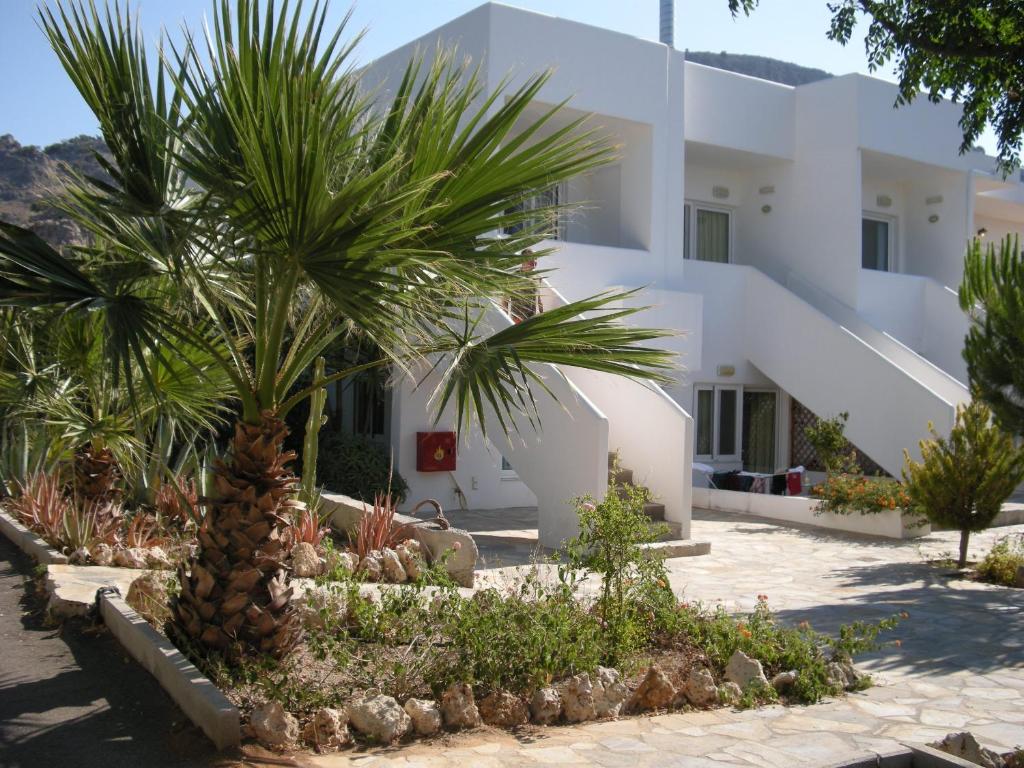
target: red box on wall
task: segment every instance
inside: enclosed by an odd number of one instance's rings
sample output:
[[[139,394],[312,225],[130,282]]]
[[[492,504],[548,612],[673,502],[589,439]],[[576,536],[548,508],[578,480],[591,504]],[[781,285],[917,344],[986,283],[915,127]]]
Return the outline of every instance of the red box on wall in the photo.
[[[416,470],[424,472],[452,471],[456,470],[456,436],[454,432],[417,432],[417,453]]]

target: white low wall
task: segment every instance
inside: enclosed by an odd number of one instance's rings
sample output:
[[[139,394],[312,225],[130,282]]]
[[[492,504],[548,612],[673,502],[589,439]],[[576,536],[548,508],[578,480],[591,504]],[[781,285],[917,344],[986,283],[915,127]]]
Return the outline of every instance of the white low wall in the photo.
[[[692,492],[694,508],[748,515],[846,532],[897,539],[916,538],[929,534],[931,530],[929,525],[913,526],[914,518],[905,518],[901,509],[875,514],[862,514],[839,515],[832,513],[816,514],[818,500],[805,497],[749,493],[725,490],[693,487]]]

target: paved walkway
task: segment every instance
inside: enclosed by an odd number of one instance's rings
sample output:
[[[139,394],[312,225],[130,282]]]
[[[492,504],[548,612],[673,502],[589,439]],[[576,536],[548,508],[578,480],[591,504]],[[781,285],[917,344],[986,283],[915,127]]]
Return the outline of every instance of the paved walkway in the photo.
[[[0,535],[0,766],[7,768],[51,766],[176,768],[185,766],[237,764],[214,754],[212,746],[186,719],[147,672],[126,658],[118,643],[105,633],[85,634],[77,627],[54,628],[43,623],[42,603],[33,597],[32,562]]]
[[[693,538],[712,541],[711,556],[670,560],[672,586],[685,598],[726,605],[731,610],[748,610],[762,592],[785,621],[807,620],[823,631],[857,619],[878,619],[906,609],[912,616],[890,637],[901,640],[859,663],[875,676],[876,686],[865,692],[811,707],[772,707],[747,713],[724,710],[655,716],[532,731],[517,735],[495,731],[481,731],[393,749],[298,758],[311,766],[454,766],[480,768],[547,765],[586,766],[773,766],[820,765],[865,752],[893,749],[903,741],[932,741],[953,730],[971,730],[988,746],[1005,750],[1024,744],[1024,591],[950,579],[923,561],[956,550],[956,533],[936,533],[917,541],[896,542],[800,529],[743,518],[697,514],[693,526]],[[982,553],[998,535],[1024,532],[1024,525],[974,536],[972,556]],[[474,527],[523,532],[526,520],[517,515],[511,525],[500,519],[476,521]]]

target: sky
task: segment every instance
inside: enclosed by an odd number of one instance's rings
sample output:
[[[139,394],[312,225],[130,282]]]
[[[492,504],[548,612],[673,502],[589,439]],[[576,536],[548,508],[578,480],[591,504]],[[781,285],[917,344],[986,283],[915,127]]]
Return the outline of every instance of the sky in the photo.
[[[763,55],[839,74],[868,71],[861,37],[844,47],[826,38],[830,15],[825,0],[763,0],[752,16],[732,19],[726,0],[676,0],[675,44],[677,48]],[[96,123],[57,61],[37,24],[37,0],[0,0],[0,135],[9,133],[22,143],[44,146],[82,133],[97,134]],[[483,0],[360,0],[353,5],[346,0],[332,0],[331,14],[338,24],[352,7],[351,30],[367,30],[356,57],[367,62],[478,6]],[[615,30],[646,39],[658,38],[658,0],[505,0],[509,4]],[[156,44],[162,28],[177,30],[183,21],[196,30],[208,16],[214,0],[130,0],[139,13],[147,41]],[[991,136],[981,142],[991,152]],[[874,74],[892,80],[891,71]]]

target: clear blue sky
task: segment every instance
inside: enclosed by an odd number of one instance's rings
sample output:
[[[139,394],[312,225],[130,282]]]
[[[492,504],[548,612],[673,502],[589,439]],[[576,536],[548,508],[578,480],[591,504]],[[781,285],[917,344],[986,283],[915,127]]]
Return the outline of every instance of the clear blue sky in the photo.
[[[826,39],[829,17],[825,0],[761,0],[761,7],[749,18],[732,19],[725,0],[676,0],[676,46],[680,48],[765,55],[841,74],[854,71],[867,72],[863,46],[859,37],[845,48]],[[44,145],[83,133],[96,133],[96,123],[63,72],[36,23],[37,0],[0,0],[0,134],[11,133],[22,143]],[[479,5],[482,0],[361,0],[354,5],[352,28],[368,30],[357,55],[366,62]],[[509,4],[616,30],[643,38],[658,39],[658,0],[506,0]],[[175,31],[183,21],[198,29],[212,6],[212,0],[132,0],[132,7],[138,9],[147,38],[155,42],[163,26]],[[350,6],[348,0],[333,0],[331,13],[340,21]]]

